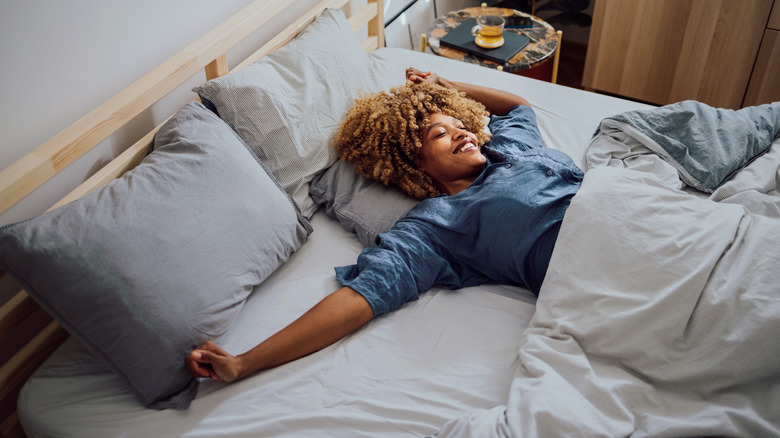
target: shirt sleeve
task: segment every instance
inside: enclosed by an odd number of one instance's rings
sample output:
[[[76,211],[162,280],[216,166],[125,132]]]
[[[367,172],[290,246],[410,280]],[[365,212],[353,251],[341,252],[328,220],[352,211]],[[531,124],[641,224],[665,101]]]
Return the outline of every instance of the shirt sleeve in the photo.
[[[460,280],[446,259],[439,255],[424,231],[416,228],[414,224],[399,222],[393,229],[380,235],[377,247],[367,248],[360,254],[355,265],[335,268],[337,278],[342,285],[350,287],[362,295],[371,305],[375,317],[396,310],[409,301],[417,300],[419,294],[428,290],[435,285],[448,286],[453,289],[461,287]]]
[[[520,105],[513,108],[504,116],[492,115],[488,126],[492,134],[491,140],[484,146],[483,150],[488,157],[494,162],[508,161],[513,162],[517,161],[516,157],[523,152],[533,149],[542,148],[541,136],[534,111],[530,106]]]

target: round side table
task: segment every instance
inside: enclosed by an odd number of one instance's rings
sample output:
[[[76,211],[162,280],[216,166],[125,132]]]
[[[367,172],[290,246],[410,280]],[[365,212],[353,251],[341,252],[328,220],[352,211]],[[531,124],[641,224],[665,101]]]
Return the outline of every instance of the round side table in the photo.
[[[553,58],[559,47],[560,31],[556,32],[552,26],[535,16],[512,9],[506,8],[492,8],[472,7],[450,12],[436,18],[427,33],[423,35],[422,51],[429,46],[434,54],[462,61],[481,65],[510,72],[517,72],[538,66]],[[504,16],[518,15],[530,17],[533,23],[533,28],[505,28],[505,32],[512,32],[527,36],[531,42],[504,65],[449,47],[440,46],[439,39],[467,19],[474,18],[486,13]],[[552,82],[555,82],[556,77],[557,65],[553,65]]]

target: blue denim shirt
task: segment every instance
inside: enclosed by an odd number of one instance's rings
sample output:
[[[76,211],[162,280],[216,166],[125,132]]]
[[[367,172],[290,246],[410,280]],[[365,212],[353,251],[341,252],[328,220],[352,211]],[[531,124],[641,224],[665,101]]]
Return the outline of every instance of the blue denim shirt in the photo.
[[[441,195],[422,201],[390,230],[378,236],[378,247],[365,249],[359,256],[356,265],[336,268],[336,275],[341,284],[353,288],[368,300],[376,316],[395,310],[435,285],[454,289],[486,283],[512,284],[525,287],[537,294],[544,278],[560,225],[571,199],[580,186],[583,174],[570,157],[560,151],[543,148],[533,109],[527,106],[517,106],[505,116],[492,116],[489,125],[493,137],[482,149],[489,161],[483,171],[467,189],[453,196]]]

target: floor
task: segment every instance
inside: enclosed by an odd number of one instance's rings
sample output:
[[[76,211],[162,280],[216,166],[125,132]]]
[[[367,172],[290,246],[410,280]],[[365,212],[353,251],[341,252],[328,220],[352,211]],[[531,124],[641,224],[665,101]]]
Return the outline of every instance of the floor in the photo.
[[[587,49],[587,45],[579,43],[569,42],[568,44],[564,41],[560,57],[558,71],[558,84],[580,89],[583,89],[582,83],[582,79],[584,68]]]

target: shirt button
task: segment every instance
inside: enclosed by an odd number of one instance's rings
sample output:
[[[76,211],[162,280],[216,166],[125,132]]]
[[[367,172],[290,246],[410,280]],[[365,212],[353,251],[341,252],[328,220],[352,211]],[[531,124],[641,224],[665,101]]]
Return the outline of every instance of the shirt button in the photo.
[[[552,176],[553,174],[554,173],[550,170],[547,170],[546,174],[549,176]]]
[[[512,164],[508,164],[507,163],[506,168],[511,168],[512,166]]]

